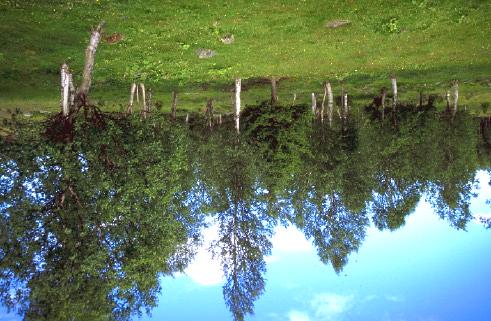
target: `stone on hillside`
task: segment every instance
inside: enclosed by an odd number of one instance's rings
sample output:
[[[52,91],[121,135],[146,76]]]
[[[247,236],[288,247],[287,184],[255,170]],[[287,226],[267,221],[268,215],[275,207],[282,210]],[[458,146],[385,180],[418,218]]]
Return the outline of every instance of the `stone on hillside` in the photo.
[[[337,19],[336,20],[332,20],[327,22],[325,26],[332,29],[337,28],[351,24],[351,21],[347,20]]]
[[[203,59],[211,58],[211,57],[215,56],[215,51],[210,49],[205,49],[201,48],[197,50],[196,53],[198,57],[198,58]]]
[[[123,35],[119,33],[114,33],[110,35],[105,37],[104,39],[106,43],[110,44],[114,44],[118,43],[123,39]]]
[[[222,42],[223,43],[228,45],[233,43],[234,41],[234,35],[232,34],[227,34],[223,36],[220,39]]]

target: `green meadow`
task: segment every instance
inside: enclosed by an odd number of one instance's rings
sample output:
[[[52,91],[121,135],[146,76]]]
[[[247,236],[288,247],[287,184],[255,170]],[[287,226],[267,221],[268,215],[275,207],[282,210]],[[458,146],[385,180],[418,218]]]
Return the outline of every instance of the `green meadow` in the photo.
[[[0,113],[18,108],[24,111],[56,111],[59,107],[59,69],[63,62],[69,63],[77,83],[84,63],[84,52],[92,29],[102,20],[106,22],[103,38],[97,52],[91,98],[108,110],[122,110],[127,103],[130,84],[135,81],[144,83],[153,90],[155,102],[161,103],[163,111],[169,109],[172,89],[179,92],[179,110],[202,110],[207,98],[214,98],[217,111],[230,110],[233,79],[239,77],[250,81],[243,94],[245,104],[268,99],[269,87],[261,79],[275,77],[283,79],[279,84],[279,101],[290,102],[295,93],[300,101],[309,103],[311,92],[321,92],[323,80],[331,80],[335,90],[347,89],[353,99],[366,103],[384,86],[390,86],[388,75],[397,74],[402,99],[417,100],[420,91],[443,95],[455,78],[460,81],[461,103],[480,113],[482,104],[491,101],[491,1],[433,1],[429,0],[379,1],[230,1],[86,0],[63,1],[1,0],[0,5]],[[326,23],[336,19],[350,20],[350,24],[337,28],[327,28]],[[212,49],[216,55],[207,59],[197,58],[198,49]],[[224,44],[219,38],[233,33],[233,44]],[[114,43],[110,36],[118,38]]]

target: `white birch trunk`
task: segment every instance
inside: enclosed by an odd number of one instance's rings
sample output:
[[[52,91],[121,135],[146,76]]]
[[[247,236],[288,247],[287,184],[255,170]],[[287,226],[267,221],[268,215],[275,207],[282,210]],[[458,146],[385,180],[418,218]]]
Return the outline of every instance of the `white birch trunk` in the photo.
[[[458,81],[455,81],[453,88],[453,113],[455,114],[457,111],[458,107],[459,89]]]
[[[397,105],[398,95],[397,85],[397,81],[395,76],[391,76],[391,80],[393,96],[393,110],[395,110]]]
[[[327,96],[327,82],[324,86],[324,92],[322,101],[321,106],[321,112],[320,110],[321,117],[321,121],[322,123],[324,119],[325,109],[325,103]]]
[[[296,104],[295,103],[297,97],[296,93],[294,93],[293,98],[292,106]]]
[[[238,78],[235,81],[235,126],[238,134],[239,132],[240,134],[240,118],[241,98],[240,96],[241,92],[241,80],[242,79]]]
[[[329,126],[332,126],[333,114],[333,103],[334,103],[332,90],[330,82],[327,82],[325,86],[326,87],[328,103],[328,114]]]
[[[75,99],[76,89],[73,83],[73,78],[72,73],[69,73],[69,83],[70,95],[69,104],[71,109],[74,105]]]
[[[85,52],[85,63],[82,77],[82,81],[79,87],[78,86],[77,96],[84,95],[86,96],[88,93],[91,85],[93,69],[94,68],[95,56],[97,48],[101,38],[101,32],[105,22],[101,22],[94,31],[92,31],[88,46]]]
[[[345,91],[343,91],[343,100],[342,98],[343,104],[343,110],[344,118],[347,118],[348,116],[348,111],[349,113],[348,106],[348,93]]]
[[[145,119],[147,115],[148,110],[147,112],[146,98],[145,87],[143,83],[140,83],[141,93],[142,93],[143,111],[143,115]]]
[[[61,74],[61,107],[63,116],[68,116],[69,112],[69,92],[70,80],[68,67],[67,63],[62,65],[60,76]]]
[[[131,86],[130,93],[130,97],[128,106],[127,111],[127,113],[131,114],[133,111],[134,96],[136,91],[137,86],[136,83],[133,83]]]
[[[185,122],[188,123],[189,123],[189,113],[186,114]]]
[[[312,112],[314,116],[316,115],[317,105],[317,103],[315,93],[313,93],[311,94],[312,102]]]
[[[140,83],[141,94],[142,96],[142,100],[144,108],[145,108],[146,104],[146,96],[145,85],[142,83]]]

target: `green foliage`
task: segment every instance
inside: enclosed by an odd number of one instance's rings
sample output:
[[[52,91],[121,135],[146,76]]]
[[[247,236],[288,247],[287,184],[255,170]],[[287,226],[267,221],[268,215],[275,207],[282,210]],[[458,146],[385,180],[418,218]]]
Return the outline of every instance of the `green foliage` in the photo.
[[[2,145],[1,174],[2,179],[1,216],[7,237],[1,240],[0,289],[4,302],[8,307],[16,308],[30,320],[39,320],[47,313],[50,320],[128,320],[134,315],[153,307],[160,288],[159,277],[183,270],[191,254],[189,240],[195,239],[200,215],[191,216],[184,203],[186,199],[188,169],[183,146],[187,143],[179,129],[158,129],[151,123],[129,120],[108,119],[103,127],[86,122],[81,115],[75,121],[73,141],[68,144],[56,144],[39,137],[39,127],[29,127],[22,129],[22,140]],[[8,298],[12,288],[19,288],[16,297]],[[24,153],[19,153],[19,148],[27,148]]]
[[[399,25],[399,20],[396,18],[390,18],[390,19],[382,24],[381,27],[382,32],[391,33],[398,33],[402,30],[401,29]]]
[[[488,102],[484,103],[481,103],[481,109],[484,114],[488,114],[487,113],[489,109],[490,103],[486,103]]]
[[[143,121],[138,115],[101,114],[101,122],[94,122],[90,110],[74,115],[73,123],[60,123],[68,130],[70,139],[53,141],[40,134],[44,128],[38,123],[26,122],[21,118],[12,120],[15,136],[0,142],[0,301],[32,320],[42,320],[45,313],[50,320],[128,320],[154,307],[160,287],[159,278],[183,270],[190,260],[204,221],[217,223],[219,236],[211,250],[220,262],[226,279],[223,289],[224,300],[236,321],[254,312],[254,302],[265,292],[266,257],[271,251],[270,239],[277,224],[293,224],[315,244],[320,260],[339,273],[348,262],[350,254],[359,249],[371,222],[379,229],[395,230],[401,227],[423,197],[432,205],[436,213],[456,229],[465,229],[472,217],[469,206],[475,184],[474,174],[479,168],[477,122],[466,113],[447,114],[438,112],[432,107],[398,106],[398,114],[381,121],[373,109],[359,113],[354,109],[347,119],[335,120],[332,126],[313,118],[307,105],[284,106],[264,103],[247,107],[242,114],[242,133],[236,135],[231,119],[225,117],[223,125],[210,128],[204,120],[194,118],[185,126],[156,112]]]

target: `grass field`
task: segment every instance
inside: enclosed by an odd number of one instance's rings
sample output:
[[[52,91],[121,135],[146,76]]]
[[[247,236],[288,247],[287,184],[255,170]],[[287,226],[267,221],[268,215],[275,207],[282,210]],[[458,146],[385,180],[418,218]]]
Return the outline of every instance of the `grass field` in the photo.
[[[389,74],[396,73],[403,87],[412,98],[422,87],[428,91],[443,92],[452,78],[461,80],[462,103],[478,106],[491,100],[491,1],[433,1],[429,0],[381,1],[216,1],[96,0],[57,1],[53,0],[0,0],[0,107],[32,110],[57,108],[59,66],[66,61],[70,65],[76,78],[80,76],[85,48],[91,28],[102,20],[106,21],[105,35],[122,34],[122,40],[115,44],[101,43],[97,53],[92,96],[113,109],[126,102],[129,85],[132,81],[143,81],[155,91],[157,99],[169,106],[170,90],[177,89],[181,94],[181,108],[193,110],[202,107],[207,96],[215,98],[219,109],[227,109],[230,101],[229,87],[235,77],[286,77],[290,79],[280,84],[280,93],[283,97],[304,92],[307,100],[309,91],[320,91],[322,81],[329,79],[361,97],[374,95],[386,81]],[[246,101],[252,102],[268,95],[266,87],[244,93]],[[333,19],[348,19],[352,24],[336,29],[325,28],[326,22]],[[217,55],[209,59],[199,59],[195,53],[199,48],[214,49]],[[220,37],[231,32],[236,40],[230,45],[222,44]]]

